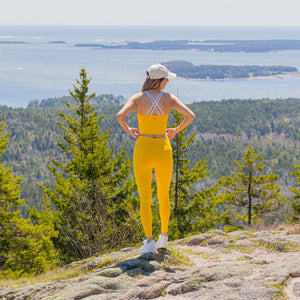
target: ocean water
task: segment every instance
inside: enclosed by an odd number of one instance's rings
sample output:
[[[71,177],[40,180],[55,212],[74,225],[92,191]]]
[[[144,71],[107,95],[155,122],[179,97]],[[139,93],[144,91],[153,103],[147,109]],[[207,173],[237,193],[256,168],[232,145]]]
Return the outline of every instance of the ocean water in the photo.
[[[119,50],[75,47],[75,43],[97,43],[116,44],[128,41],[145,41],[186,39],[190,40],[229,39],[300,39],[300,27],[88,27],[24,27],[0,26],[0,41],[21,42],[25,44],[10,44],[0,43],[0,105],[6,105],[16,107],[26,107],[29,101],[68,95],[79,75],[80,69],[84,67],[91,79],[90,91],[98,94],[107,93],[117,95],[122,95],[126,98],[140,90],[145,77],[145,71],[148,66],[154,63],[160,63],[171,60],[186,60],[195,64],[266,65],[287,65],[297,67],[300,72],[300,51],[283,51],[263,53],[227,53],[188,51]],[[175,94],[185,103],[236,98],[247,99],[300,97],[300,76],[289,77],[241,80],[207,81],[177,79],[169,83],[166,90]],[[49,43],[54,41],[64,41],[65,44]]]

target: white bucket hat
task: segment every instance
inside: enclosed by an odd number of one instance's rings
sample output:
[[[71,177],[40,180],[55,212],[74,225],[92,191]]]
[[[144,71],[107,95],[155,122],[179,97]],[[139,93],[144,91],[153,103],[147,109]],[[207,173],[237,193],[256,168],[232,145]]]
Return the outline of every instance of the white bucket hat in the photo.
[[[151,66],[147,69],[147,74],[149,79],[159,79],[163,78],[174,79],[176,78],[176,74],[174,73],[169,72],[167,68],[164,66],[160,64],[155,64]]]

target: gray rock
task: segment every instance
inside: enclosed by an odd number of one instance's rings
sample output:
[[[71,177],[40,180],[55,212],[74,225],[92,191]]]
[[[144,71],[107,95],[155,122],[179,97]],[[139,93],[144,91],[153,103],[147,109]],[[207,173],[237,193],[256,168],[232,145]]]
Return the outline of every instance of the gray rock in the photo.
[[[175,299],[228,300],[235,300],[280,299],[281,291],[279,287],[283,285],[296,297],[300,297],[300,261],[299,248],[289,246],[291,242],[297,245],[299,238],[282,232],[274,234],[267,231],[250,233],[246,231],[242,231],[225,234],[220,231],[212,231],[205,234],[199,234],[189,238],[187,244],[183,240],[169,243],[175,251],[156,252],[144,255],[138,255],[137,251],[131,248],[71,264],[67,267],[90,270],[87,274],[66,280],[57,280],[51,283],[42,283],[15,288],[0,288],[0,299],[7,300],[69,300],[73,299],[94,300],[123,300],[154,299],[171,300]],[[181,261],[176,253],[180,253],[181,256],[188,256],[193,264],[186,266],[176,265]],[[223,249],[229,246],[229,239],[236,241],[234,249]],[[251,246],[252,253],[247,255],[242,247]],[[260,246],[253,250],[255,243]],[[204,255],[213,259],[206,259]]]
[[[292,278],[299,277],[300,277],[300,265],[298,265],[300,264],[296,265],[290,269],[289,270],[289,274]]]
[[[98,276],[111,277],[116,277],[122,274],[123,272],[124,271],[120,268],[116,267],[114,268],[110,268],[102,270],[98,273]]]
[[[288,242],[292,242],[293,244],[300,245],[300,234],[295,234],[287,236],[286,235],[286,239]]]
[[[93,295],[97,295],[103,293],[105,290],[97,285],[95,284],[81,284],[83,285],[79,285],[72,287],[68,287],[64,290],[55,295],[54,294],[52,300],[66,300],[83,299],[89,296]]]
[[[132,269],[125,272],[127,273],[124,274],[126,274],[130,277],[138,278],[142,278],[148,274],[145,271],[144,272],[142,268],[134,268],[136,269]]]
[[[211,233],[209,234],[201,234],[194,236],[191,238],[189,240],[186,244],[189,245],[199,245],[204,241],[212,237],[214,235]]]
[[[234,246],[241,247],[247,247],[252,245],[252,242],[248,240],[239,240],[235,242]]]
[[[251,262],[255,264],[262,265],[269,264],[269,262],[263,259],[255,259]]]
[[[286,250],[286,249],[289,244],[289,243],[285,241],[281,241],[277,246],[278,251],[282,252]]]
[[[295,282],[293,289],[293,293],[296,297],[300,297],[300,282],[296,283]]]
[[[230,287],[236,287],[234,288],[241,286],[242,282],[242,280],[238,277],[232,277],[227,279],[226,279],[222,282],[226,285]]]
[[[239,231],[235,231],[227,233],[227,235],[233,237],[244,236],[248,236],[250,233],[248,231],[244,230],[237,230]]]
[[[121,269],[130,270],[138,268],[141,268],[143,271],[148,272],[154,272],[154,271],[159,269],[162,267],[161,263],[160,263],[156,261],[147,261],[139,259],[133,259],[129,260],[126,260],[117,264],[117,266],[121,268]]]
[[[241,234],[239,237],[240,241],[241,240],[249,238],[249,235],[245,234]]]
[[[207,243],[209,246],[214,245],[223,244],[225,241],[226,240],[222,237],[216,236],[218,237],[214,237],[208,240]]]

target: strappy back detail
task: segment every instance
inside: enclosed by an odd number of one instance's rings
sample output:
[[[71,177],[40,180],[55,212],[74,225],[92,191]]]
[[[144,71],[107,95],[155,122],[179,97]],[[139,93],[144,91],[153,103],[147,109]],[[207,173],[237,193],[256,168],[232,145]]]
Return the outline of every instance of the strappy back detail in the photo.
[[[146,114],[147,115],[152,115],[155,111],[159,114],[157,115],[164,115],[164,114],[158,103],[159,102],[161,98],[164,93],[161,90],[160,92],[155,99],[153,97],[149,91],[145,91],[144,93],[146,94],[151,101],[152,105],[151,106]]]

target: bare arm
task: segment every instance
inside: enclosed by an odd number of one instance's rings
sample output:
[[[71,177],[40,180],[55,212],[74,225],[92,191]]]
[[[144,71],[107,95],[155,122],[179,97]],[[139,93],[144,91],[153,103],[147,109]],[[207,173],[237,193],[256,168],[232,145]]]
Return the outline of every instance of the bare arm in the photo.
[[[138,129],[129,127],[125,120],[126,116],[131,112],[135,110],[137,107],[135,100],[135,96],[134,96],[132,97],[131,97],[117,114],[116,116],[117,120],[122,128],[135,139],[138,138],[139,134],[138,133]]]
[[[173,104],[172,108],[180,113],[184,116],[184,119],[177,127],[173,128],[169,128],[167,129],[168,133],[167,135],[169,139],[173,138],[176,134],[189,125],[195,118],[195,116],[193,112],[184,104],[176,97],[173,95],[171,95],[172,101],[173,99]]]

